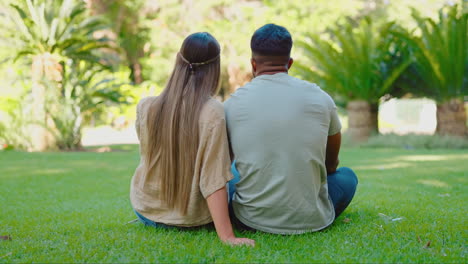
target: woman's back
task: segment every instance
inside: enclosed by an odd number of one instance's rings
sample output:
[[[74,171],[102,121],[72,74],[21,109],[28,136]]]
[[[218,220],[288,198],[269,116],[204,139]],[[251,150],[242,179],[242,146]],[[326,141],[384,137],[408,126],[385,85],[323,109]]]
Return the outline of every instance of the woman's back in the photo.
[[[206,199],[212,193],[224,187],[227,181],[231,180],[229,149],[225,121],[224,110],[222,104],[211,97],[202,107],[199,118],[199,143],[194,168],[192,185],[186,214],[184,215],[177,209],[167,207],[161,197],[161,187],[157,178],[160,173],[157,155],[149,164],[155,163],[153,172],[148,175],[146,167],[146,155],[151,133],[148,133],[147,119],[149,114],[150,106],[154,103],[158,103],[159,97],[148,97],[141,100],[137,108],[136,130],[140,141],[140,151],[141,159],[132,180],[130,192],[130,198],[134,209],[147,218],[156,222],[177,226],[194,226],[206,224],[212,222]]]
[[[219,87],[220,75],[220,45],[214,37],[206,32],[190,34],[184,41],[176,57],[174,68],[163,92],[157,97],[151,97],[141,100],[137,107],[136,129],[140,142],[140,162],[131,181],[130,196],[132,205],[137,216],[143,224],[157,227],[161,225],[188,227],[198,226],[213,222],[219,237],[224,242],[237,245],[246,244],[253,245],[255,241],[244,238],[237,238],[234,234],[229,217],[227,200],[226,183],[231,179],[229,150],[224,110],[220,102],[212,99]]]

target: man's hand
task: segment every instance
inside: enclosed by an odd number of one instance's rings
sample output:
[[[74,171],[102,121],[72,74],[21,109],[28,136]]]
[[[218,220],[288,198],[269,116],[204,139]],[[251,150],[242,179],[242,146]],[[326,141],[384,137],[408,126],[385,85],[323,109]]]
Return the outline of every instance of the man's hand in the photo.
[[[339,164],[339,159],[337,159],[335,164],[326,164],[327,174],[330,174],[336,172],[337,169]]]
[[[334,173],[338,167],[339,161],[338,156],[341,144],[341,132],[336,134],[328,137],[326,148],[326,158],[325,163],[327,171],[327,174]]]

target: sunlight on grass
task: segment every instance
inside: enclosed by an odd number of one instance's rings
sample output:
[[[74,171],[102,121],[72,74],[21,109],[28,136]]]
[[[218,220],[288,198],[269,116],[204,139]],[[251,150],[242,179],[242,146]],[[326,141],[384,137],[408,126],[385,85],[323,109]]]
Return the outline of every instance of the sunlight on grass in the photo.
[[[457,159],[462,160],[468,160],[468,154],[466,155],[419,155],[403,156],[398,158],[400,159],[410,161],[440,161]]]
[[[418,180],[417,182],[422,184],[431,186],[440,187],[451,187],[448,184],[439,180],[427,179],[429,180]]]
[[[35,176],[54,175],[58,175],[68,173],[70,172],[70,170],[62,168],[51,168],[33,169],[28,173],[24,172],[25,168],[23,167],[13,167],[9,168],[3,168],[2,170],[5,174],[6,175],[1,177],[11,178],[20,177],[27,175],[30,176]]]
[[[393,162],[395,163],[391,163],[379,165],[374,165],[356,166],[352,167],[357,170],[383,170],[399,168],[405,168],[413,165],[411,163],[403,162]]]

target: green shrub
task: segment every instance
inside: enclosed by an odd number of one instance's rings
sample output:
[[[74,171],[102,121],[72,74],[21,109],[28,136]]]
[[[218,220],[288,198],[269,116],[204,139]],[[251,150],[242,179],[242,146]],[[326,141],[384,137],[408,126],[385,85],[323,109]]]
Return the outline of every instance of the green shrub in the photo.
[[[20,98],[16,99],[6,97],[0,98],[0,144],[2,145],[6,144],[8,147],[6,148],[12,148],[25,150],[30,148],[31,144],[30,138],[26,130],[26,126],[32,123],[30,116],[26,111],[24,105],[26,101],[25,95]]]

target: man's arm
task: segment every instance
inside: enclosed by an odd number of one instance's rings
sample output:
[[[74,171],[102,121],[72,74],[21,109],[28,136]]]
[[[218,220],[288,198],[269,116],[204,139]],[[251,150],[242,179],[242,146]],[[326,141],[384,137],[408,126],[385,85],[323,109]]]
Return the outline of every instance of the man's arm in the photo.
[[[339,162],[339,161],[338,157],[341,144],[341,134],[340,132],[334,135],[328,136],[326,148],[326,158],[325,163],[327,171],[328,174],[333,173],[335,172],[338,166]]]
[[[229,152],[231,163],[235,160],[234,154],[232,148],[231,142],[229,136],[228,138]]]
[[[231,141],[228,124],[228,109],[230,100],[228,99],[223,103],[225,114],[226,125],[227,139],[228,137],[229,152],[231,163],[233,162],[235,158],[234,155],[231,143]]]

